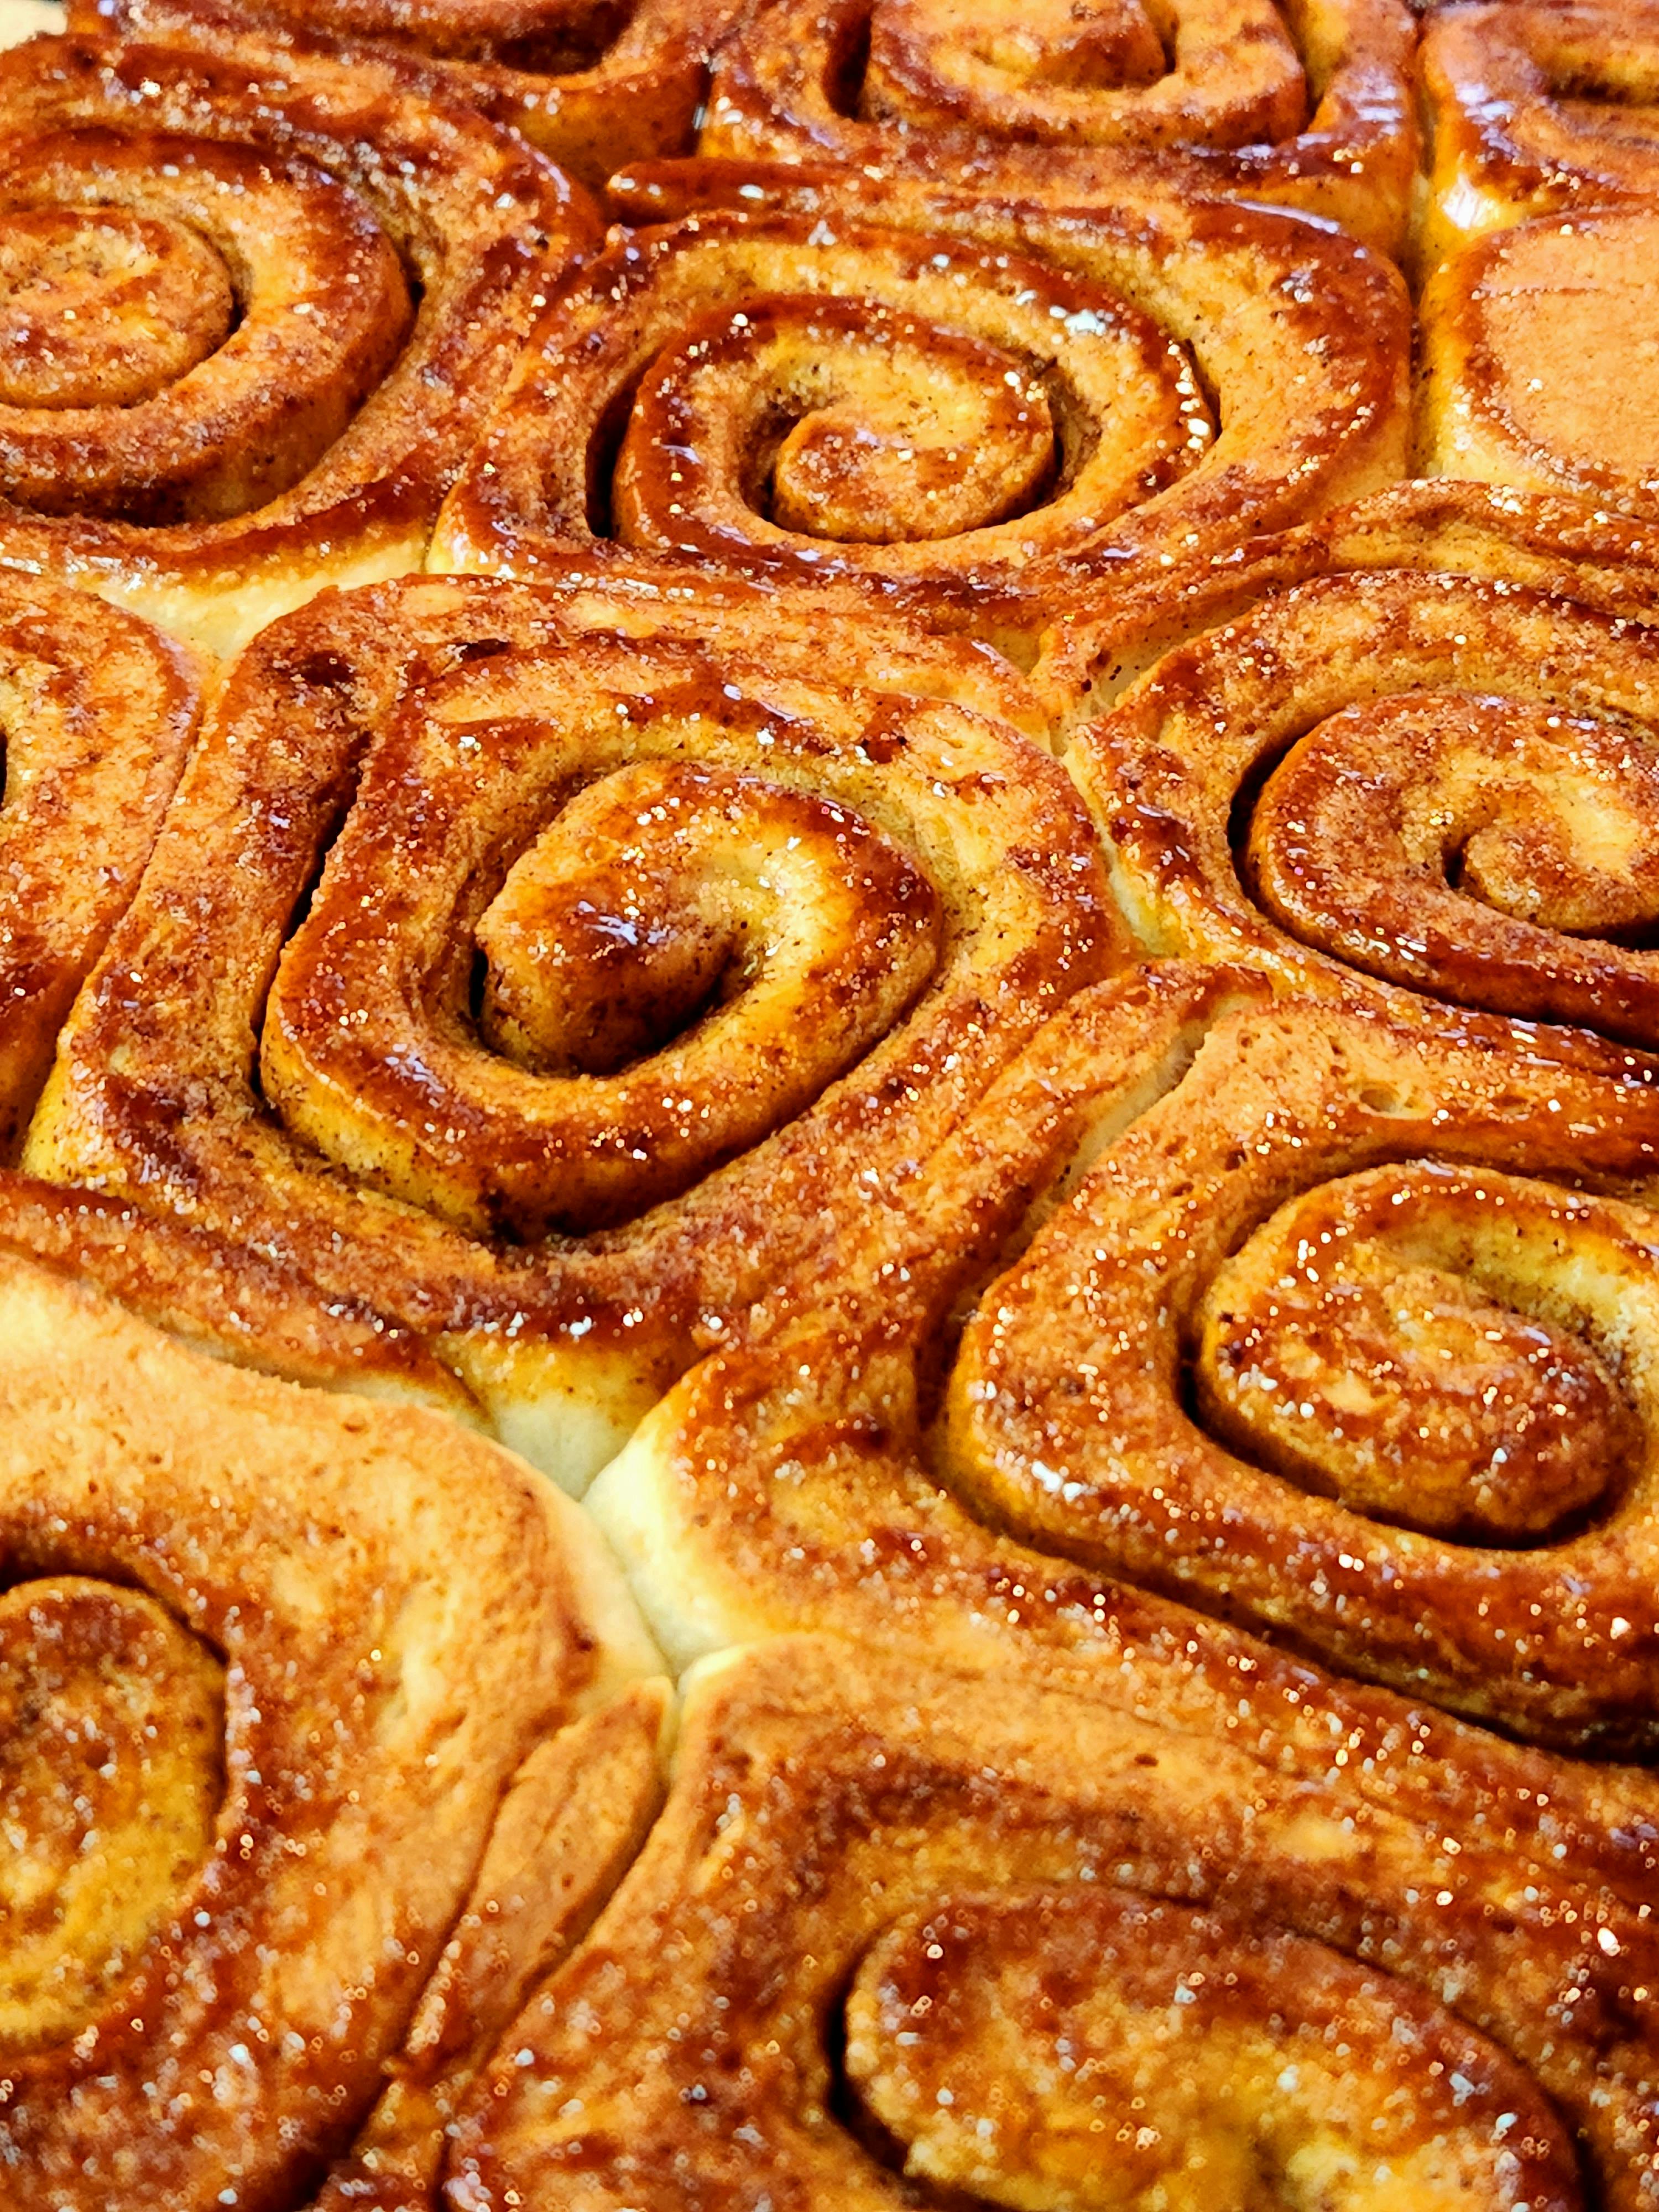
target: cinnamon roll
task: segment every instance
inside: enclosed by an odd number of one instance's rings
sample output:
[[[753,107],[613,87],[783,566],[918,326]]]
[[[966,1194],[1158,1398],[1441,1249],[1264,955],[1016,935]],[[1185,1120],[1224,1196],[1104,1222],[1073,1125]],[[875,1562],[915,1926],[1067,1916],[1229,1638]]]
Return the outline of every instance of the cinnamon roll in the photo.
[[[0,737],[6,770],[0,812],[0,1159],[15,1159],[22,1132],[50,1067],[58,1030],[79,987],[135,889],[174,786],[198,718],[201,672],[193,657],[139,620],[39,578],[0,568]]]
[[[420,565],[438,505],[551,281],[591,231],[568,185],[512,133],[420,99],[393,63],[342,66],[247,36],[218,51],[84,39],[31,43],[0,60],[0,563],[54,575],[127,605],[181,636],[224,653],[321,586],[394,574]]]
[[[1060,1012],[939,1157],[867,1287],[837,1303],[783,1298],[744,1345],[689,1376],[588,1494],[662,1637],[681,1657],[793,1625],[915,1638],[958,1664],[994,1665],[1010,1644],[1059,1654],[1086,1681],[1105,1677],[1147,1632],[1127,1581],[1275,1635],[1326,1662],[1560,1747],[1651,1753],[1656,1672],[1654,1355],[1659,1097],[1653,1062],[1571,1036],[1555,1046],[1480,1015],[1428,1025],[1311,1000],[1279,1007],[1243,972],[1176,969],[1102,987]]]
[[[709,57],[737,13],[733,0],[278,0],[232,7],[224,0],[73,0],[72,19],[79,28],[110,24],[129,37],[179,37],[215,43],[249,25],[309,50],[323,48],[351,67],[359,57],[392,51],[418,63],[422,77],[436,96],[468,105],[515,129],[566,169],[595,186],[624,161],[689,153],[708,87]]]
[[[1425,94],[1434,119],[1435,152],[1420,258],[1431,273],[1422,297],[1423,364],[1417,444],[1419,471],[1572,493],[1650,520],[1659,513],[1659,455],[1650,429],[1659,394],[1651,370],[1659,328],[1649,271],[1659,238],[1659,8],[1586,0],[1559,5],[1451,6],[1431,17],[1422,48]]]
[[[1407,313],[1395,274],[1350,244],[1266,211],[1156,204],[1079,217],[872,185],[860,204],[904,228],[866,228],[838,188],[809,191],[813,213],[784,216],[716,211],[617,241],[568,289],[528,354],[440,520],[433,562],[532,578],[575,556],[599,569],[646,563],[683,589],[733,574],[783,587],[860,593],[996,639],[1030,642],[1065,595],[1103,573],[1128,582],[1260,528],[1295,521],[1400,472]]]
[[[195,753],[138,899],[80,999],[27,1151],[32,1172],[107,1190],[290,1261],[319,1285],[410,1328],[466,1381],[506,1440],[578,1486],[702,1347],[736,1334],[762,1291],[859,1267],[869,1227],[1053,1007],[1118,957],[1118,939],[1087,815],[1059,765],[1006,724],[944,700],[827,684],[852,652],[831,630],[798,650],[771,640],[763,658],[676,639],[582,633],[556,597],[489,580],[434,579],[327,597],[267,631],[231,672]]]
[[[981,188],[1106,206],[1147,177],[1194,195],[1223,193],[1306,208],[1344,224],[1387,252],[1399,246],[1409,204],[1416,150],[1409,79],[1413,40],[1408,13],[1394,0],[1242,1],[1176,0],[1175,5],[999,3],[975,11],[948,0],[763,0],[720,52],[700,152],[740,161],[836,161],[865,173],[915,173]]]
[[[1659,204],[1536,219],[1478,239],[1437,269],[1421,297],[1423,355],[1417,439],[1419,472],[1485,480],[1536,490],[1569,492],[1650,521],[1659,517],[1659,309],[1650,274],[1659,243]]]
[[[1659,10],[1650,0],[1483,0],[1436,8],[1424,24],[1419,73],[1431,125],[1431,155],[1423,256],[1431,268],[1475,236],[1526,217],[1620,202],[1650,201],[1659,191]]]
[[[19,2212],[126,2203],[298,2208],[364,2124],[421,2001],[465,2003],[479,1980],[466,1908],[486,1911],[520,1820],[514,1796],[555,1764],[598,1801],[601,1818],[563,1831],[541,1882],[587,1898],[616,1873],[616,1832],[648,1816],[661,1692],[626,1688],[654,1659],[581,1517],[501,1454],[430,1414],[320,1395],[200,1359],[95,1297],[23,1261],[0,1259],[0,1782],[9,1850],[0,1886],[0,2153]],[[543,1903],[538,1932],[509,1917],[499,1929],[508,1981],[537,1966],[556,1910]],[[580,1725],[621,1692],[623,1711]]]
[[[1645,1010],[1656,961],[1643,934],[1658,908],[1647,889],[1650,811],[1659,785],[1659,633],[1632,612],[1652,613],[1657,569],[1617,534],[1599,547],[1591,526],[1579,533],[1583,574],[1552,531],[1560,514],[1510,503],[1527,522],[1505,536],[1502,503],[1455,491],[1431,540],[1403,555],[1394,543],[1436,495],[1402,496],[1239,565],[1192,594],[1187,618],[1231,616],[1165,655],[1079,733],[1068,757],[1108,839],[1118,901],[1150,950],[1259,964],[1289,991],[1455,1002],[1525,1018],[1584,1025],[1629,1043],[1659,1046],[1659,1000]],[[1107,636],[1072,649],[1073,674],[1105,669],[1125,627],[1116,609]]]
[[[1630,1777],[1612,1782],[1331,1684],[1266,1653],[1237,1672],[1200,1637],[1176,1668],[1136,1656],[1105,1699],[1066,1698],[1015,1673],[976,1686],[894,1655],[802,1639],[742,1656],[696,1680],[666,1813],[586,1945],[519,2019],[457,2130],[446,2201],[466,2211],[555,2202],[576,2212],[747,2203],[895,2207],[926,2201],[1139,2207],[1258,2203],[1637,2211],[1659,2170],[1650,2085],[1659,1959],[1650,1920],[1651,1789]]]

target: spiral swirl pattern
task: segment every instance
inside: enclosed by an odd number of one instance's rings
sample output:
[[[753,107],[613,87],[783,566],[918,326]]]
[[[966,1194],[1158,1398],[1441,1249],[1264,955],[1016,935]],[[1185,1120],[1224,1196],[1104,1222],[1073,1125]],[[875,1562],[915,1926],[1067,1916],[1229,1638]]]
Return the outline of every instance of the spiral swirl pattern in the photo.
[[[1289,1669],[1265,1655],[1260,1678],[1212,1680],[1216,1736],[1202,1741],[1133,1707],[1157,1669],[1138,1662],[1110,1702],[1061,1697],[1015,1672],[974,1687],[915,1663],[894,1687],[891,1656],[787,1640],[728,1663],[695,1688],[667,1812],[589,1942],[517,2022],[459,2128],[446,2191],[470,2211],[556,2196],[575,2212],[720,2200],[897,2207],[930,2184],[962,2203],[1137,2208],[1208,2203],[1457,2208],[1638,2206],[1656,2154],[1644,2057],[1653,1936],[1616,1868],[1615,1808],[1570,1768],[1459,1732],[1436,1744],[1348,1705],[1338,1689],[1303,1677],[1312,1712],[1285,1721]],[[1328,1742],[1365,1744],[1364,1770],[1330,1768]],[[1505,1833],[1486,1834],[1480,1807],[1504,1802]],[[1298,1729],[1316,1716],[1328,1747],[1301,1748]]]
[[[1398,1006],[1406,993],[1540,1020],[1579,1024],[1650,1047],[1659,1034],[1644,1009],[1653,969],[1644,860],[1659,715],[1659,647],[1650,631],[1601,608],[1430,564],[1429,574],[1369,571],[1317,577],[1232,611],[1234,618],[1164,656],[1103,715],[1084,726],[1070,757],[1112,848],[1115,889],[1141,940],[1156,951],[1250,961],[1297,992],[1364,994]],[[1589,596],[1617,603],[1620,592],[1590,580]]]
[[[863,1955],[847,2005],[848,2084],[905,2152],[906,2174],[992,2201],[1152,2204],[1260,2197],[1304,2204],[1398,2201],[1567,2207],[1582,2202],[1571,2147],[1548,2101],[1519,2069],[1391,1975],[1380,1975],[1305,1937],[1255,1931],[1188,1905],[1079,1886],[951,1896],[890,1926]]]
[[[688,153],[708,87],[709,58],[738,11],[726,0],[259,0],[252,7],[226,5],[224,0],[71,0],[71,27],[112,26],[126,36],[176,38],[218,44],[254,25],[310,51],[322,46],[350,66],[360,55],[392,52],[419,64],[422,81],[441,99],[465,103],[517,131],[568,171],[596,187],[622,162]]]
[[[579,557],[600,568],[648,567],[663,588],[736,574],[785,586],[862,592],[998,639],[1037,633],[1061,596],[1104,571],[1133,580],[1194,550],[1237,541],[1246,516],[1288,522],[1398,467],[1405,320],[1392,277],[1356,249],[1258,212],[1205,223],[1164,204],[1161,217],[1077,224],[896,191],[874,205],[906,230],[867,230],[826,201],[815,218],[768,219],[717,210],[612,246],[551,314],[439,523],[434,560],[529,577]],[[1316,283],[1370,319],[1364,334],[1313,295]]]
[[[410,1327],[462,1375],[509,1439],[579,1485],[703,1345],[739,1328],[754,1298],[797,1273],[858,1267],[869,1220],[890,1201],[1052,1007],[1109,964],[1117,945],[1086,816],[1059,766],[1006,725],[941,700],[823,686],[824,639],[767,661],[687,641],[581,633],[561,599],[493,582],[434,580],[324,601],[268,632],[234,672],[189,773],[138,908],[82,997],[28,1157],[50,1180],[96,1184],[287,1258],[321,1286]],[[688,640],[708,628],[696,607],[680,618]]]
[[[141,622],[45,581],[0,569],[0,743],[4,748],[4,797],[0,802],[0,1157],[13,1159],[52,1061],[58,1030],[78,988],[134,890],[172,793],[197,720],[199,672],[192,659]]]
[[[746,18],[718,56],[702,154],[741,161],[836,161],[865,172],[948,177],[1079,204],[1109,204],[1122,185],[1153,174],[1192,192],[1228,192],[1310,208],[1390,251],[1403,234],[1416,147],[1408,88],[1412,33],[1404,11],[1384,0],[1279,7],[1268,0],[1182,0],[1164,9],[1127,0],[965,8],[956,0],[770,0]]]
[[[1484,1016],[1428,1026],[1311,1002],[1279,1009],[1243,971],[1171,968],[1086,993],[1051,1022],[932,1165],[908,1229],[890,1244],[878,1291],[829,1305],[781,1298],[748,1346],[686,1381],[589,1493],[666,1644],[682,1656],[794,1624],[915,1636],[958,1663],[988,1666],[1010,1643],[1054,1653],[1090,1681],[1158,1632],[1122,1586],[1127,1580],[1278,1635],[1326,1662],[1562,1747],[1650,1753],[1655,1668],[1651,1212],[1659,1116],[1650,1062],[1571,1038],[1553,1050]]]
[[[0,1910],[8,1936],[0,1996],[0,2049],[25,2052],[70,2040],[96,2019],[108,1994],[173,1911],[177,1893],[210,1856],[222,1783],[223,1668],[150,1598],[83,1577],[47,1577],[18,1584],[0,1598],[0,1710],[6,1716],[0,1786],[9,1837],[26,1836],[26,1848],[9,1859]]]
[[[599,1761],[618,1807],[630,1792],[648,1814],[653,1692],[635,1690],[568,1735],[554,1733],[653,1663],[649,1648],[575,1516],[500,1455],[443,1420],[303,1392],[201,1360],[58,1276],[10,1257],[0,1262],[5,1459],[0,1472],[0,1708],[6,1718],[0,1775],[9,1853],[0,1887],[0,2150],[19,2212],[161,2201],[191,2212],[228,2202],[295,2206],[362,2127],[428,1984],[490,2015],[476,1958],[446,1944],[468,1903],[486,1913],[517,1844],[501,1802],[553,1766],[567,1798]],[[563,1837],[527,1943],[508,1917],[496,1966],[515,1991],[573,1898],[612,1878],[616,1844],[605,1820]],[[452,2080],[470,2070],[451,2027]]]
[[[1651,1215],[1559,1186],[1559,1178],[1650,1176],[1655,1112],[1644,1064],[1622,1077],[1507,1053],[1499,1033],[1434,1039],[1311,1011],[1220,1032],[1187,1079],[1123,1138],[1069,1213],[1058,1214],[970,1321],[949,1384],[946,1413],[952,1484],[1031,1541],[1285,1632],[1334,1662],[1559,1742],[1648,1747],[1656,1626],[1650,1600],[1652,1413],[1647,1398]]]
[[[86,38],[39,44],[0,58],[0,560],[88,587],[221,653],[325,583],[399,573],[420,563],[437,506],[548,283],[589,231],[563,180],[510,133],[423,101],[394,63],[351,69],[240,37],[217,53]]]

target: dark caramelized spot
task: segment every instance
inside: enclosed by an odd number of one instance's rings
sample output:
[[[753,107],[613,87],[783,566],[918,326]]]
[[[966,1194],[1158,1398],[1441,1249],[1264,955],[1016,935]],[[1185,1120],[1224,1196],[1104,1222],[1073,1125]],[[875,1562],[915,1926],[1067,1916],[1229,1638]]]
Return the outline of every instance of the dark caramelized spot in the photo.
[[[526,1066],[550,1074],[609,1076],[659,1050],[743,988],[749,974],[744,926],[705,916],[691,901],[672,910],[659,902],[645,911],[635,884],[618,869],[608,896],[592,878],[579,887],[540,885],[515,902],[513,933],[529,972],[509,975],[507,926],[499,913],[487,918],[483,940],[497,958],[486,963],[481,1024],[498,1048]]]

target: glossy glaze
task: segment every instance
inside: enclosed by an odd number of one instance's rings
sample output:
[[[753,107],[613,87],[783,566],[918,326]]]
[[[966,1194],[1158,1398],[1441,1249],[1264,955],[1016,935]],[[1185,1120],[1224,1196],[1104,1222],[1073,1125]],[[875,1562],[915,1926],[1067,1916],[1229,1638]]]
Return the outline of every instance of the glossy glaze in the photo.
[[[1409,85],[1411,24],[1391,0],[1278,6],[1243,0],[1182,0],[1180,5],[969,7],[945,0],[771,0],[757,9],[719,54],[701,155],[740,161],[837,162],[873,177],[907,174],[1053,204],[1109,208],[1151,184],[1194,195],[1231,194],[1300,206],[1331,217],[1387,252],[1397,248],[1405,228],[1417,141]]]
[[[75,994],[135,889],[175,785],[198,719],[204,670],[196,659],[138,620],[50,582],[0,568],[0,738],[6,774],[0,811],[0,1157],[12,1161],[51,1064],[58,1033]]]
[[[1407,314],[1395,274],[1354,246],[1265,211],[1142,200],[1108,216],[1060,215],[862,179],[800,186],[815,212],[761,216],[728,210],[747,190],[726,166],[727,208],[619,240],[565,293],[440,518],[434,562],[531,579],[577,558],[683,588],[735,575],[817,592],[833,587],[898,605],[939,625],[1032,641],[1070,597],[1109,575],[1133,586],[1239,537],[1246,517],[1286,523],[1395,474],[1403,459]],[[836,522],[836,486],[854,447],[872,488],[867,529]],[[944,411],[915,444],[908,429],[935,386]],[[972,443],[975,464],[947,470],[939,456]],[[934,478],[954,483],[946,507]]]
[[[29,1153],[37,1171],[103,1186],[286,1257],[318,1283],[412,1327],[455,1364],[514,1435],[580,1483],[680,1369],[781,1279],[859,1267],[866,1228],[1053,1006],[1110,963],[1119,943],[1084,811],[1057,763],[1004,723],[910,693],[823,686],[832,635],[755,658],[736,646],[592,633],[521,586],[437,579],[328,600],[273,629],[233,672],[196,756],[143,902],[82,1000]],[[726,812],[732,856],[696,859],[692,889],[735,918],[719,875],[760,879],[785,822],[809,825],[848,935],[826,908],[792,957],[839,981],[836,1020],[744,1030],[746,991],[723,1006],[678,1001],[684,1033],[653,1035],[651,1002],[631,1002],[653,1048],[617,1073],[541,1074],[488,1048],[471,999],[479,936],[497,941],[538,847],[570,893],[609,894],[606,858],[556,827],[582,791],[578,824],[652,779],[664,795],[690,794],[702,777],[702,840]],[[671,867],[644,877],[651,924],[677,930],[687,894]],[[596,1213],[623,1224],[580,1241],[524,1242],[523,1231]],[[702,1013],[744,1043],[728,1069],[697,1043]],[[960,657],[943,649],[932,676],[948,692]],[[759,1119],[744,1070],[769,1069]],[[758,1006],[771,989],[763,960],[751,986]],[[696,606],[678,619],[693,637],[708,627]],[[291,918],[325,861],[302,927]]]
[[[81,368],[0,408],[0,558],[99,590],[192,641],[224,653],[321,585],[398,574],[419,562],[434,510],[556,267],[592,234],[569,185],[508,131],[428,102],[405,66],[392,59],[346,71],[325,57],[300,57],[251,36],[225,37],[213,51],[73,38],[0,56],[0,206],[74,216],[84,239],[89,209],[105,199],[166,233],[165,256],[217,257],[234,298],[234,326],[181,376],[145,343],[118,373],[155,388],[109,406],[85,405]]]
[[[1188,1662],[1212,1729],[1190,1734],[1158,1694],[1159,1664],[1136,1655],[1105,1698],[1070,1699],[1014,1671],[969,1691],[909,1655],[799,1640],[732,1660],[696,1685],[665,1816],[582,1954],[524,2010],[457,2131],[447,2199],[466,2211],[554,2200],[576,2212],[772,2204],[896,2207],[917,2201],[902,2172],[965,2186],[972,2201],[1074,2207],[1358,2205],[1394,2208],[1639,2206],[1656,2152],[1646,2074],[1654,1937],[1617,1875],[1616,1830],[1640,1801],[1467,1730],[1423,1734],[1268,1657],[1250,1678]],[[1194,2053],[1184,2081],[1157,2062],[1159,2031]]]
[[[216,46],[255,25],[264,33],[343,58],[394,52],[417,65],[425,85],[443,100],[462,102],[516,130],[565,169],[596,188],[621,161],[689,153],[708,83],[709,57],[733,20],[732,0],[644,0],[631,8],[614,0],[258,0],[258,5],[230,7],[222,0],[71,0],[71,23],[77,29],[107,25],[129,36],[191,39]]]
[[[510,1789],[538,1745],[652,1665],[653,1656],[586,1534],[525,1471],[441,1418],[301,1390],[198,1358],[51,1272],[9,1257],[2,1263],[0,1534],[9,1846],[8,1919],[15,1921],[21,1875],[58,1875],[45,1918],[73,1972],[37,1976],[0,2011],[0,2152],[18,2212],[161,2201],[180,2209],[296,2203],[358,2133],[477,1882]],[[604,1879],[615,1855],[607,1799],[549,1871],[555,1896]],[[465,2073],[472,2007],[491,2002],[463,1952],[449,1966],[452,2057]],[[546,1912],[501,1922],[496,1979],[536,1966]],[[653,1790],[647,1763],[611,1768],[616,1800]],[[26,1971],[36,1931],[13,1927],[8,1966]],[[607,1764],[623,1747],[588,1736],[586,1749]],[[64,1786],[96,1753],[96,1772]]]

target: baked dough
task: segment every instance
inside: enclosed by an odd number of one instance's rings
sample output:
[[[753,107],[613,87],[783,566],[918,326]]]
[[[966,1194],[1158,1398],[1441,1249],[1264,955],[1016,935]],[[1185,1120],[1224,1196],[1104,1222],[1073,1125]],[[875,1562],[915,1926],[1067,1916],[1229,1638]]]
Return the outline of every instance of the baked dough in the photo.
[[[0,371],[0,560],[110,597],[190,641],[223,654],[324,585],[360,582],[418,567],[438,506],[558,268],[593,235],[591,216],[568,182],[508,131],[428,102],[396,60],[342,66],[244,36],[207,51],[77,37],[0,55],[0,209],[6,210],[3,371]]]
[[[560,1729],[653,1671],[656,1660],[616,1576],[580,1516],[526,1471],[441,1416],[310,1392],[200,1358],[96,1296],[23,1261],[0,1259],[0,1700],[7,1711],[0,1771],[9,1838],[0,2127],[10,2200],[22,2212],[157,2201],[179,2209],[292,2202],[363,2124],[423,1990],[447,1972],[453,2006],[492,2001],[474,1962],[444,1948],[497,1848],[518,1778]],[[606,1816],[562,1838],[562,1859],[539,1870],[555,1891],[608,1879],[617,1855]],[[654,1777],[592,1729],[581,1741],[611,1773],[611,1804],[654,1797]],[[543,1959],[542,1930],[506,1924],[504,1979]],[[634,1695],[635,1737],[662,1717]]]
[[[51,1065],[58,1030],[76,992],[136,887],[174,787],[197,722],[204,669],[198,659],[137,619],[41,579],[0,568],[0,738],[4,747],[5,781],[0,815],[0,1160],[13,1160]]]
[[[830,586],[1030,653],[1047,623],[1093,580],[1129,586],[1260,528],[1289,524],[1393,479],[1403,468],[1407,310],[1395,273],[1352,245],[1279,215],[1142,195],[1112,212],[1066,213],[909,185],[779,170],[754,183],[727,164],[711,164],[724,205],[617,242],[566,293],[526,357],[439,522],[431,563],[532,579],[572,559],[632,572],[641,562],[684,591],[735,575],[817,596]],[[704,191],[704,164],[675,173],[694,196]]]
[[[1650,567],[1617,579],[1589,573],[1581,600],[1565,559],[1542,592],[1479,546],[1468,563],[1455,543],[1419,568],[1364,568],[1364,522],[1354,517],[1355,542],[1327,572],[1284,587],[1264,555],[1261,595],[1165,657],[1079,734],[1067,756],[1110,850],[1115,894],[1142,945],[1153,953],[1246,961],[1272,975],[1287,995],[1363,994],[1395,1006],[1404,994],[1588,1028],[1650,1049],[1659,1043],[1658,966],[1639,940],[1659,910],[1659,881],[1650,884],[1649,830],[1659,787],[1659,633],[1607,606],[1651,592]]]
[[[255,6],[226,4],[226,0],[73,0],[77,28],[100,18],[131,35],[183,37],[217,45],[256,21],[263,30],[304,46],[336,52],[346,66],[388,48],[419,65],[423,82],[436,98],[465,103],[514,128],[569,173],[595,187],[622,161],[690,152],[708,87],[709,57],[737,13],[732,0],[647,0],[624,9],[597,0],[258,0]]]
[[[140,899],[79,1003],[27,1147],[31,1172],[101,1188],[290,1260],[321,1286],[404,1324],[462,1376],[504,1438],[578,1489],[673,1379],[780,1282],[860,1268],[867,1228],[1056,1003],[1112,966],[1122,949],[1081,801],[1052,757],[1001,720],[910,690],[860,690],[856,629],[745,649],[671,635],[704,626],[695,605],[655,637],[621,638],[523,587],[477,579],[428,580],[325,599],[269,630],[234,669],[206,727]],[[917,682],[930,648],[876,624],[872,676],[899,664]],[[935,654],[931,679],[943,691],[981,668],[951,644]]]
[[[694,1677],[674,1784],[662,1821],[584,1951],[521,2015],[459,2129],[448,2173],[456,2203],[557,2203],[578,2212],[753,2203],[897,2208],[929,2181],[994,2203],[1141,2206],[1266,2202],[1573,2212],[1593,2200],[1637,2212],[1656,2160],[1647,2070],[1659,1962],[1631,1834],[1651,1799],[1646,1782],[1601,1779],[1321,1680],[1266,1653],[1238,1672],[1199,1644],[1176,1669],[1135,1656],[1103,1699],[1068,1698],[1014,1671],[967,1688],[910,1656],[801,1640],[737,1656]]]
[[[1310,209],[1389,252],[1400,246],[1408,210],[1417,141],[1409,87],[1411,25],[1394,0],[1177,0],[1175,5],[965,4],[951,0],[765,0],[720,51],[700,154],[742,162],[836,161],[867,174],[912,172],[985,190],[1046,197],[1061,204],[1110,206],[1149,181],[1197,197],[1225,193]]]
[[[1653,1063],[1568,1032],[1553,1046],[1488,1017],[1388,1022],[1375,1009],[1270,1001],[1263,981],[1226,969],[1158,968],[1083,994],[1053,1020],[933,1164],[883,1265],[840,1299],[779,1298],[769,1330],[686,1378],[588,1493],[665,1644],[679,1660],[794,1625],[915,1638],[955,1664],[988,1666],[1008,1646],[1062,1652],[1091,1680],[1150,1631],[1125,1580],[1276,1633],[1324,1662],[1549,1742],[1617,1753],[1651,1751],[1655,1673],[1652,1364],[1659,1335],[1650,1226],[1659,1120]]]

